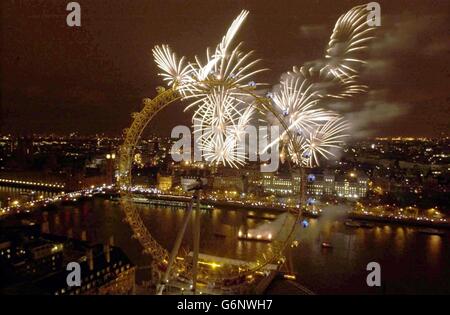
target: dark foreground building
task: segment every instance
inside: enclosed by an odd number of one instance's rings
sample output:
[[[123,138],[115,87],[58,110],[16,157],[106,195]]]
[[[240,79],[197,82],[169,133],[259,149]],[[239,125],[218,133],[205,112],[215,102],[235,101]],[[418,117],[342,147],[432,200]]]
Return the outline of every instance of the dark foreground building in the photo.
[[[44,234],[40,233],[38,228],[30,226],[3,229],[0,238],[0,294],[60,295],[123,294],[133,294],[135,290],[135,272],[136,268],[120,248],[107,244],[98,244],[92,245],[86,242],[53,235]],[[67,266],[71,261],[79,264],[81,272],[81,286],[68,286],[67,277],[72,270],[66,271]]]

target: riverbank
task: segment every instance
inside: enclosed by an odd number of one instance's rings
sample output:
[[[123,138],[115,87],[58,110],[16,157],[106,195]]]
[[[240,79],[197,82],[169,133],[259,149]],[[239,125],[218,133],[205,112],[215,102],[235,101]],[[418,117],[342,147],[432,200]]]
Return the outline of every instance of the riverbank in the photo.
[[[437,228],[450,229],[450,222],[446,221],[435,221],[411,218],[411,219],[386,216],[382,216],[384,217],[374,215],[364,214],[349,213],[348,216],[349,219],[361,221],[372,221],[377,222],[394,224],[404,226],[411,226],[424,227]]]

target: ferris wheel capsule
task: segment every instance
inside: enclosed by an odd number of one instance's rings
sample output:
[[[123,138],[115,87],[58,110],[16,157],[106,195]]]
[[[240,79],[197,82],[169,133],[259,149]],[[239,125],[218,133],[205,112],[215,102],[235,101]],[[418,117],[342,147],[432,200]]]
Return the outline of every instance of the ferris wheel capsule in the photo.
[[[305,219],[301,222],[301,224],[303,228],[307,228],[309,226],[309,222]]]

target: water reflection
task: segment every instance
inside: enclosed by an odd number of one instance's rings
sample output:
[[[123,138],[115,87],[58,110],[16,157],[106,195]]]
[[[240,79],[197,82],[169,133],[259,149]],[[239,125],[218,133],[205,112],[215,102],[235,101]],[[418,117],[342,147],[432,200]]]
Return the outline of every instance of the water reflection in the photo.
[[[44,198],[50,197],[56,194],[55,192],[47,191],[34,190],[25,188],[20,188],[4,186],[0,186],[0,203],[1,207],[7,206],[9,202],[17,200],[21,203]]]
[[[343,216],[325,216],[318,219],[308,219],[310,225],[305,229],[299,224],[295,236],[299,241],[299,246],[290,250],[287,256],[291,259],[292,267],[302,283],[318,293],[450,293],[450,283],[441,279],[450,279],[449,233],[442,236],[419,234],[416,228],[408,228],[384,224],[376,224],[372,229],[345,227]],[[106,242],[112,235],[116,244],[124,249],[132,261],[139,265],[149,265],[150,258],[142,254],[142,249],[137,241],[131,238],[132,233],[128,225],[123,222],[123,215],[119,204],[108,200],[95,199],[84,202],[35,213],[36,219],[41,222],[43,231],[70,236],[94,242]],[[237,234],[240,227],[252,228],[258,224],[266,221],[254,217],[248,218],[249,211],[215,209],[202,211],[201,251],[208,254],[250,260],[270,247],[268,243],[237,240]],[[142,204],[139,209],[146,225],[158,242],[167,248],[171,247],[181,226],[185,210],[178,208],[150,207]],[[386,286],[381,289],[368,288],[365,281],[367,275],[366,264],[372,261],[380,262],[384,279]],[[189,225],[182,246],[187,251],[192,249],[192,229]],[[330,242],[334,248],[322,248],[322,242]],[[140,279],[147,277],[146,273],[139,275]],[[256,213],[261,217],[269,213]]]
[[[427,240],[427,251],[429,255],[428,255],[430,262],[434,264],[438,263],[441,254],[442,248],[442,236],[436,235],[428,235]]]
[[[395,240],[396,250],[399,250],[397,251],[401,252],[404,250],[405,246],[405,241],[406,243],[405,237],[405,233],[403,227],[397,227],[395,231]]]

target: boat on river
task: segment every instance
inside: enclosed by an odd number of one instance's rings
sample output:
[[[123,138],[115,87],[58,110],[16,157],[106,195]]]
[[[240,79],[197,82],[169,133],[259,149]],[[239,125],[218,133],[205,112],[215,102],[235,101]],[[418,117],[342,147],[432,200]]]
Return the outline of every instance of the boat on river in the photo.
[[[440,235],[440,236],[445,234],[445,232],[441,230],[430,228],[422,228],[424,229],[419,229],[418,232],[423,234],[434,235]]]
[[[352,220],[347,220],[345,223],[345,224],[347,227],[362,228],[373,228],[374,226],[374,225],[368,222],[360,222]]]

